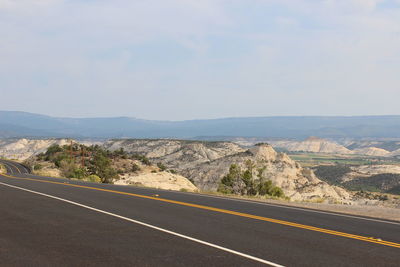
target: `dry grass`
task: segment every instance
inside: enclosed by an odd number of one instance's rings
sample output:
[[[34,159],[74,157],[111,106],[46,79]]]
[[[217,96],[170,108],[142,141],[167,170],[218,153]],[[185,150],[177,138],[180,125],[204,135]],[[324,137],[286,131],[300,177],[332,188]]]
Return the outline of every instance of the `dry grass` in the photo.
[[[0,164],[0,174],[6,174],[7,172],[7,171],[3,164]]]

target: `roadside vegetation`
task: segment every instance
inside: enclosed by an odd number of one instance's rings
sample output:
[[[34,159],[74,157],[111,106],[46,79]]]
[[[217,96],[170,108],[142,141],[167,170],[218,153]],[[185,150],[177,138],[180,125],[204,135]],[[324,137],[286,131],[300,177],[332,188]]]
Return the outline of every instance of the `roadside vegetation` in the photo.
[[[0,164],[0,174],[6,174],[7,172],[7,171],[3,164]]]
[[[54,167],[54,169],[58,170],[61,177],[72,179],[77,179],[94,182],[108,183],[112,183],[114,179],[119,179],[119,175],[130,172],[139,172],[142,165],[151,166],[152,164],[149,159],[142,155],[126,153],[122,148],[115,151],[106,150],[98,145],[88,146],[80,144],[73,144],[64,146],[54,145],[50,146],[47,151],[38,155],[34,159],[30,159],[25,163],[33,167],[33,171],[38,174],[46,174],[45,170],[49,165]]]
[[[87,146],[76,144],[62,146],[54,145],[49,147],[45,153],[41,153],[37,157],[38,162],[33,164],[33,171],[39,171],[43,168],[43,164],[40,163],[41,161],[53,163],[60,171],[63,177],[72,178],[105,183],[111,183],[113,179],[118,178],[117,171],[111,167],[111,156],[115,156],[119,155],[118,152],[113,154],[105,150],[99,146]]]
[[[254,165],[252,161],[248,160],[245,164],[246,166],[243,170],[238,164],[233,164],[230,166],[229,173],[223,177],[220,183],[217,191],[226,194],[231,194],[253,196],[268,196],[280,198],[285,197],[282,189],[278,187],[273,185],[272,181],[267,179],[263,178],[263,173],[265,170],[265,168],[254,169]],[[256,174],[254,178],[254,173]]]

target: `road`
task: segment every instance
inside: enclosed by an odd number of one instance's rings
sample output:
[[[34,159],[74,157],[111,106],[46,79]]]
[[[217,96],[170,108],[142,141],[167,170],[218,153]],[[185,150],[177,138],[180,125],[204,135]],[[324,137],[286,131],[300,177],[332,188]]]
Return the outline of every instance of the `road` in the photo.
[[[0,161],[7,167],[8,175],[0,175],[0,265],[11,266],[218,266],[400,266],[400,223],[390,221],[269,204],[182,192],[177,192],[144,188],[88,183],[63,179],[40,177],[31,175],[26,167],[14,162]]]

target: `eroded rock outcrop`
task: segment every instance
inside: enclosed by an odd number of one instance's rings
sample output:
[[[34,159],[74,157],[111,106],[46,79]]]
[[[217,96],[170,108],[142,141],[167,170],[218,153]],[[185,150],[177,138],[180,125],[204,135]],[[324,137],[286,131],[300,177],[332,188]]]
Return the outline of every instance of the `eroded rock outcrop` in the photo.
[[[201,190],[216,191],[223,176],[227,174],[231,165],[236,164],[245,169],[246,162],[250,160],[254,165],[254,171],[263,169],[262,178],[271,180],[275,185],[281,187],[285,194],[293,200],[325,199],[333,201],[345,201],[350,199],[350,194],[346,191],[338,187],[332,186],[318,179],[311,170],[302,168],[299,164],[292,160],[285,153],[277,153],[270,145],[260,145],[243,152],[221,158],[194,166],[181,172],[186,177],[192,180]]]
[[[105,143],[104,146],[108,149],[113,151],[122,148],[126,151],[132,153],[137,153],[145,156],[155,162],[161,162],[166,165],[169,169],[180,170],[184,170],[205,162],[209,162],[224,157],[245,151],[246,150],[236,144],[229,142],[209,142],[159,139],[160,140],[112,140]]]
[[[272,142],[272,145],[277,148],[282,148],[288,151],[299,151],[319,153],[345,154],[352,154],[353,152],[345,147],[341,145],[334,142],[316,137],[310,137],[303,141],[278,141]]]
[[[52,145],[58,144],[58,145],[62,146],[70,143],[71,139],[28,139],[22,138],[24,139],[8,139],[0,140],[0,155],[10,159],[25,160],[33,156],[44,152]]]

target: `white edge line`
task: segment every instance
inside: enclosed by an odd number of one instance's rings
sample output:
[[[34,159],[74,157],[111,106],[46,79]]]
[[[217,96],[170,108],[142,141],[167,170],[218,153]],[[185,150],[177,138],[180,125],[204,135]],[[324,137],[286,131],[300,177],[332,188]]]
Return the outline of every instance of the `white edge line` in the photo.
[[[72,201],[54,196],[39,192],[20,187],[0,182],[0,184],[13,188],[43,196],[61,201],[77,206],[108,215],[137,224],[156,230],[185,239],[205,245],[211,247],[233,254],[249,259],[275,267],[282,267],[284,266],[256,257],[243,253],[227,248],[214,244],[198,239],[181,234],[149,224],[119,215],[105,211],[92,207],[85,205]]]

